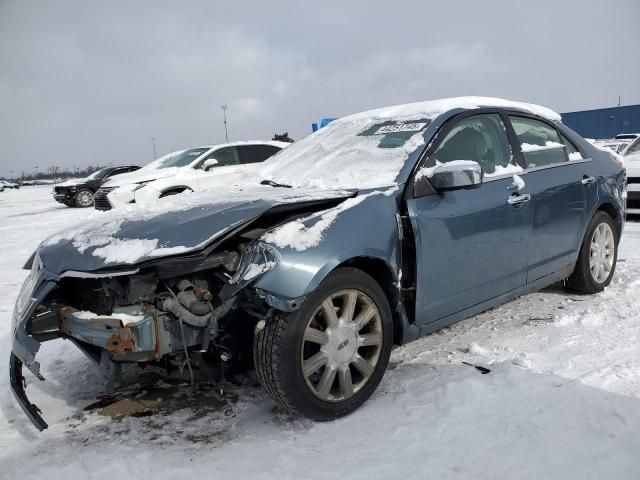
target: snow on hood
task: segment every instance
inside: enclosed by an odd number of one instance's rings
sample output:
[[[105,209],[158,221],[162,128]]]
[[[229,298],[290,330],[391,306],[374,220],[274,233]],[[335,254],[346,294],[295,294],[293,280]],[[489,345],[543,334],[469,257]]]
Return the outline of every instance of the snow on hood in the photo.
[[[302,187],[338,189],[346,188],[373,189],[394,185],[402,168],[412,153],[420,149],[425,144],[424,131],[433,119],[454,109],[475,109],[483,107],[511,108],[535,114],[553,120],[560,120],[560,115],[547,108],[531,104],[486,97],[460,97],[401,105],[372,110],[340,118],[275,155],[263,163],[257,176],[279,183]]]
[[[80,179],[71,179],[64,182],[55,184],[56,187],[66,187],[75,186],[86,182],[86,178],[82,178]]]
[[[168,197],[157,204],[143,205],[133,204],[121,209],[104,212],[94,211],[85,222],[50,237],[42,243],[38,251],[42,262],[51,272],[60,273],[69,270],[89,272],[112,266],[136,264],[149,259],[189,252],[201,249],[234,227],[260,215],[274,206],[291,203],[349,197],[355,195],[354,191],[331,191],[277,188],[260,185],[249,187],[233,187],[224,192],[198,192],[186,195]]]
[[[113,187],[113,188],[156,180],[176,175],[178,171],[178,167],[169,167],[171,168],[155,169],[148,169],[144,168],[131,172],[115,176],[115,177],[104,184],[105,187]]]

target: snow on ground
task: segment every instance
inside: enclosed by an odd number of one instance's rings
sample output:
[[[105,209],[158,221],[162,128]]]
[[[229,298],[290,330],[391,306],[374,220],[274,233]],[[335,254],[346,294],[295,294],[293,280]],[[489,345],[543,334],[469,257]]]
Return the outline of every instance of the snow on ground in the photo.
[[[556,287],[513,301],[394,351],[389,369],[374,397],[350,417],[332,422],[316,423],[290,417],[276,410],[261,390],[253,385],[230,388],[228,396],[238,395],[238,400],[186,403],[186,408],[119,420],[82,411],[102,390],[96,370],[69,342],[59,340],[43,344],[39,357],[46,382],[39,383],[28,374],[28,393],[50,423],[49,430],[37,434],[10,395],[6,360],[10,349],[10,314],[20,285],[27,274],[19,268],[42,238],[69,223],[79,222],[90,212],[59,206],[50,197],[50,187],[27,187],[0,194],[0,288],[4,294],[0,302],[0,453],[0,478],[94,479],[133,478],[182,478],[333,479],[426,478],[449,479],[636,479],[640,477],[640,321],[638,295],[640,288],[640,223],[627,223],[614,283],[603,293],[593,297],[574,295]],[[485,366],[492,370],[486,375],[462,362]]]

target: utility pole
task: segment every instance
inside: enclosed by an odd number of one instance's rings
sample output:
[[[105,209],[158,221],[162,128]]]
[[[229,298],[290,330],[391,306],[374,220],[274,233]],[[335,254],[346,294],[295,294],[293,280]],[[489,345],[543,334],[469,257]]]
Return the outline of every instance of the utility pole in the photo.
[[[618,105],[619,108],[621,105],[621,96],[619,96]]]
[[[152,137],[153,149],[154,156],[154,160],[157,160],[156,146],[155,137]]]
[[[225,131],[225,139],[228,144],[228,133],[227,124],[226,111],[228,108],[228,106],[226,105],[222,105],[221,108],[223,110],[223,114]]]

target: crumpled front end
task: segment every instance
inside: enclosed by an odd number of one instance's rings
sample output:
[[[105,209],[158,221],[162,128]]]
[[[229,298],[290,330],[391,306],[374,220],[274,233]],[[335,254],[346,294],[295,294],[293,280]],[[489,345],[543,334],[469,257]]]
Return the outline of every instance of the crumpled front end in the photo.
[[[11,386],[17,401],[39,431],[48,427],[40,411],[27,397],[24,366],[41,380],[40,365],[35,359],[42,342],[62,338],[70,340],[94,363],[104,378],[106,392],[135,383],[149,376],[160,376],[190,383],[219,381],[222,377],[251,367],[253,333],[258,322],[270,314],[276,302],[255,285],[263,276],[278,266],[281,259],[277,249],[261,240],[263,234],[274,226],[344,200],[339,198],[277,208],[235,223],[235,228],[224,229],[202,248],[159,258],[146,258],[132,265],[104,262],[103,268],[94,268],[98,259],[87,251],[82,254],[74,251],[73,240],[44,243],[31,260],[31,270],[17,301],[13,316],[13,343],[10,374]],[[92,270],[80,270],[82,262]]]

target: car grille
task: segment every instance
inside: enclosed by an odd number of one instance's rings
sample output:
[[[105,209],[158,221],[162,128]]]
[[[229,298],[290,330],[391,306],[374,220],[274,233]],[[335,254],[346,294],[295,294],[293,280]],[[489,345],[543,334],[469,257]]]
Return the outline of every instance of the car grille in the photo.
[[[107,195],[115,188],[111,187],[101,187],[96,193],[94,197],[94,205],[95,209],[100,210],[109,210],[113,208],[108,200]]]

